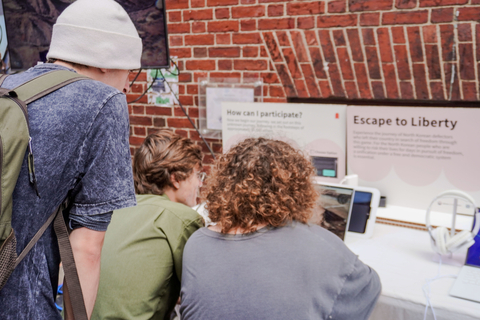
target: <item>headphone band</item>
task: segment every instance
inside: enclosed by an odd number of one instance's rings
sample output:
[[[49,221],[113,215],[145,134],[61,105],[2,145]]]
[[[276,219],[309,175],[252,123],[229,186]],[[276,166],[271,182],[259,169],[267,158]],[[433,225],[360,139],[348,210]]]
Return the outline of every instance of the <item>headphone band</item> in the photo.
[[[441,198],[447,197],[458,198],[472,205],[473,209],[473,214],[475,218],[475,223],[472,231],[468,231],[472,233],[472,238],[476,236],[479,231],[480,227],[480,214],[477,210],[477,207],[474,200],[471,196],[464,192],[459,190],[448,190],[441,193],[434,198],[430,204],[426,212],[426,226],[431,237],[433,241],[434,238],[432,234],[433,229],[430,220],[430,214],[432,205],[436,202]]]

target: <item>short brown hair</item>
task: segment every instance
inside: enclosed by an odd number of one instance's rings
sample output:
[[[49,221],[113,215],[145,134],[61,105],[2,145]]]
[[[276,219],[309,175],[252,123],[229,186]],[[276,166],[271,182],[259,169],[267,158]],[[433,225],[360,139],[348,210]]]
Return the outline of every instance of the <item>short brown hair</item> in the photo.
[[[173,187],[170,178],[174,172],[176,179],[180,181],[187,179],[192,172],[194,167],[201,166],[202,157],[201,148],[189,139],[176,134],[167,129],[163,129],[155,133],[149,134],[134,155],[133,166],[135,190],[137,194],[154,194],[163,195],[165,187]]]
[[[212,221],[220,223],[222,233],[228,233],[231,229],[242,228],[246,233],[255,231],[257,226],[261,224],[266,224],[273,227],[278,227],[294,220],[304,223],[308,221],[318,196],[313,184],[314,169],[310,161],[306,159],[304,155],[286,143],[281,141],[262,138],[249,138],[230,149],[226,154],[220,156],[217,160],[215,166],[206,183],[207,187],[205,191],[206,206]]]

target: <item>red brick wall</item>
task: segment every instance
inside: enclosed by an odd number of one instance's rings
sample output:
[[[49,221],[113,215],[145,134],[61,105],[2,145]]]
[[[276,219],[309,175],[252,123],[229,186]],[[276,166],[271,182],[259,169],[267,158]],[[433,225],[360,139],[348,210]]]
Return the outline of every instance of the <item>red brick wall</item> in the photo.
[[[264,81],[264,102],[285,102],[287,97],[341,97],[349,99],[479,100],[480,26],[480,0],[342,0],[320,1],[244,0],[167,0],[170,54],[179,58],[180,76],[180,99],[192,117],[198,118],[197,82],[199,77],[262,77]],[[178,107],[169,108],[150,106],[139,103],[131,106],[132,135],[131,140],[132,147],[140,143],[146,133],[161,127],[169,127],[196,140],[200,140]],[[139,82],[133,91],[138,93],[145,89],[146,83]],[[209,140],[216,151],[220,151],[221,141]],[[453,86],[450,87],[453,71]]]

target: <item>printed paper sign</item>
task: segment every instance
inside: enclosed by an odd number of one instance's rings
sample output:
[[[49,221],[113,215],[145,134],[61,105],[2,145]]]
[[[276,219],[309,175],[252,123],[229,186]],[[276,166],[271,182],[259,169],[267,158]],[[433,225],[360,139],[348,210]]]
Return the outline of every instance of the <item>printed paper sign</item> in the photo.
[[[317,170],[318,180],[335,183],[344,178],[345,172],[346,106],[342,105],[297,104],[277,103],[251,103],[223,102],[222,107],[222,131],[224,152],[237,143],[248,137],[263,137],[277,139],[287,142],[294,147],[302,150],[311,158]]]
[[[388,204],[426,209],[434,197],[440,192],[451,189],[457,189],[470,193],[480,204],[480,151],[478,121],[480,117],[480,109],[472,108],[430,108],[408,107],[360,107],[348,106],[347,111],[347,136],[348,172],[359,174],[359,184],[377,188],[386,196]]]
[[[175,97],[178,96],[179,89],[178,84],[178,70],[175,63],[167,70],[155,69],[151,69],[147,70],[147,83],[150,83],[150,86],[148,90],[148,103],[153,104],[157,106],[170,106],[178,102]],[[172,60],[176,62],[177,58],[172,56]],[[168,86],[167,81],[169,84]]]
[[[229,101],[230,102],[254,102],[254,88],[237,88],[215,87],[206,87],[206,104],[207,114],[206,118],[207,122],[207,128],[211,129],[222,130],[222,118],[221,103]]]

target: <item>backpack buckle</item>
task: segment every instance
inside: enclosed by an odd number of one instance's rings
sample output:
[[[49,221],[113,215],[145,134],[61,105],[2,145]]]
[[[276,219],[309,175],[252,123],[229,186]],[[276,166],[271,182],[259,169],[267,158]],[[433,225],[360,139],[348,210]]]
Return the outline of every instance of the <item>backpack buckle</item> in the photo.
[[[27,159],[28,163],[29,179],[30,182],[33,186],[38,197],[40,198],[39,192],[38,190],[36,176],[35,177],[34,159],[32,150],[32,146],[31,142],[33,138],[29,137],[28,148],[28,155]]]

